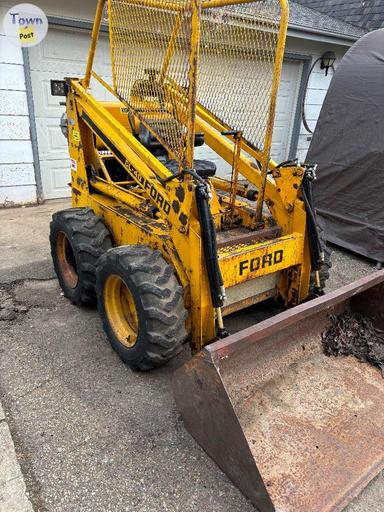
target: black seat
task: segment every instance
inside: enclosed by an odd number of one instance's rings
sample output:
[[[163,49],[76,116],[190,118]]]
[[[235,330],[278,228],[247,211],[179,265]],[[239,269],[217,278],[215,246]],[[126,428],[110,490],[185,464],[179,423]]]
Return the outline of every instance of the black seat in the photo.
[[[153,154],[158,157],[162,156],[166,156],[168,153],[166,149],[152,134],[143,124],[140,124],[140,130],[138,138],[141,143],[145,147]]]
[[[214,176],[216,172],[217,168],[215,163],[211,161],[207,160],[194,160],[194,169],[199,176],[203,178],[209,178]],[[170,160],[163,162],[163,163],[171,173],[175,175],[179,172],[178,166],[178,162],[175,160]]]
[[[163,156],[168,154],[166,149],[160,142],[157,138],[153,136],[151,132],[142,124],[140,124],[140,130],[138,136],[139,141],[150,151],[156,156]],[[196,133],[195,135],[194,146],[197,147],[204,145],[204,133]],[[159,120],[156,124],[157,129],[161,132],[161,128],[163,124],[164,130],[171,125],[168,121],[159,122]],[[173,125],[176,123],[172,123]]]
[[[174,160],[167,160],[168,151],[166,149],[152,134],[143,124],[140,124],[140,130],[138,138],[143,145],[153,154],[175,175],[178,173],[178,163]],[[194,169],[200,177],[205,178],[213,177],[215,174],[217,169],[214,162],[206,160],[194,160]],[[195,133],[195,147],[202,146],[204,143],[204,133]],[[170,123],[164,121],[164,125]],[[157,124],[160,125],[159,121]]]

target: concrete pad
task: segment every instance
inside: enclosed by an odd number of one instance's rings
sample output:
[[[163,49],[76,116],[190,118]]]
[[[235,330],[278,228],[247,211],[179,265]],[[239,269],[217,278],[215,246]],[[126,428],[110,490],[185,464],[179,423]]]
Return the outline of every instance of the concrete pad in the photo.
[[[5,420],[3,411],[1,409],[0,414],[0,512],[33,512],[32,506],[27,496],[24,480],[19,464],[16,457],[15,449],[8,426]]]
[[[25,457],[25,477],[35,502],[39,502],[45,511],[79,510],[90,511],[140,510],[148,512],[162,510],[193,512],[212,509],[216,512],[252,512],[252,506],[198,447],[183,428],[174,405],[171,388],[171,379],[174,368],[189,356],[188,350],[168,367],[150,374],[136,374],[123,364],[106,342],[96,310],[78,309],[65,300],[48,309],[36,307],[9,324],[7,332],[0,330],[0,396],[9,412],[18,447]],[[45,293],[44,287],[35,286],[36,304]]]
[[[47,201],[44,205],[31,207],[6,209],[0,209],[1,238],[0,243],[0,278],[3,283],[22,278],[44,278],[40,272],[31,273],[30,265],[34,264],[37,272],[41,262],[51,274],[50,250],[48,241],[49,233],[49,226],[52,214],[56,211],[71,207],[70,199]],[[14,272],[17,267],[19,272]]]
[[[0,512],[33,512],[33,507],[26,494],[26,489],[24,481],[22,477],[18,477],[14,479],[9,481],[4,485],[0,485]]]
[[[362,494],[359,496],[347,507],[346,512],[382,512],[384,507],[384,473],[381,473],[377,478],[372,481],[364,490]]]
[[[360,256],[330,244],[332,266],[329,279],[326,286],[326,292],[328,292],[350,283],[376,271],[376,262]]]
[[[15,456],[15,451],[13,443],[9,429],[7,423],[4,421],[0,423],[0,487],[5,485],[8,481],[22,476],[21,472],[20,467]]]
[[[62,294],[62,291],[57,281],[58,280],[44,280],[38,281],[35,280],[31,281],[26,281],[15,286],[12,291],[15,299],[18,303],[22,303],[25,307],[29,308],[39,307],[49,309],[59,304],[64,303],[65,300]]]

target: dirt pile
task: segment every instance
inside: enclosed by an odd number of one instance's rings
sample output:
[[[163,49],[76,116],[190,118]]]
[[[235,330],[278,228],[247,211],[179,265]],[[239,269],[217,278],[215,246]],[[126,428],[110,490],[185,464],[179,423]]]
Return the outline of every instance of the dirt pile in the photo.
[[[353,355],[361,361],[367,362],[380,368],[384,378],[384,331],[375,328],[370,319],[360,314],[347,312],[337,316],[331,315],[331,326],[322,335],[322,340],[324,352],[327,356],[332,356]]]

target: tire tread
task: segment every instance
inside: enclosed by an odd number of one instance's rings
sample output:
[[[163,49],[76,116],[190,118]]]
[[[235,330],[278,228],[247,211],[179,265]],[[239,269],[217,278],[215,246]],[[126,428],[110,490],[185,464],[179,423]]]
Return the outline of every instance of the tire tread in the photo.
[[[172,266],[166,262],[159,251],[143,246],[131,245],[133,246],[122,246],[111,250],[101,257],[98,263],[97,275],[112,262],[122,268],[128,273],[138,291],[145,315],[147,348],[143,357],[139,360],[134,361],[126,359],[119,354],[134,370],[146,371],[163,365],[179,353],[188,335],[185,325],[187,314],[184,304],[183,289],[178,282]],[[101,306],[101,314],[105,330],[108,334],[108,322]],[[100,296],[102,292],[98,282],[99,304],[103,303]]]
[[[53,214],[50,227],[51,229],[50,239],[51,245],[51,254],[54,262],[55,270],[65,295],[77,305],[96,305],[96,294],[95,290],[97,261],[112,245],[110,234],[101,218],[95,215],[92,209],[88,208],[70,208]],[[74,296],[70,296],[66,291],[61,278],[55,256],[55,234],[62,230],[67,232],[71,237],[78,255],[78,273],[80,281],[79,289]]]

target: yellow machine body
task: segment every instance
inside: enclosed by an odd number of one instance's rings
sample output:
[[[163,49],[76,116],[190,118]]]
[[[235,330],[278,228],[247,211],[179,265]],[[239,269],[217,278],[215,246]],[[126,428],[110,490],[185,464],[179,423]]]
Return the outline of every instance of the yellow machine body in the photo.
[[[133,369],[146,371],[166,363],[180,352],[187,339],[195,355],[174,373],[174,394],[185,425],[198,442],[261,512],[339,512],[384,465],[383,410],[384,385],[379,370],[351,358],[328,358],[323,352],[323,333],[337,315],[346,313],[369,314],[375,327],[384,329],[383,299],[384,272],[307,303],[313,291],[322,291],[321,276],[325,253],[316,224],[310,184],[315,169],[290,161],[278,164],[271,159],[272,138],[288,21],[287,0],[107,0],[113,83],[109,84],[92,69],[106,0],[99,0],[85,76],[62,81],[66,100],[73,208],[53,214],[50,238],[54,266],[65,295],[78,305],[97,303],[103,327],[114,349]],[[290,309],[228,337],[224,325],[225,316],[271,298]],[[219,162],[231,167],[230,179],[216,176],[213,162],[195,160],[195,147],[204,143]],[[96,81],[114,100],[101,102],[93,92]]]
[[[115,87],[110,86],[92,70],[104,1],[99,4],[85,79],[71,79],[67,99],[67,108],[72,179],[72,206],[81,207],[87,206],[103,218],[115,245],[142,244],[160,251],[167,262],[172,265],[184,290],[185,304],[189,314],[188,322],[193,350],[197,351],[215,338],[215,309],[212,305],[208,278],[205,266],[199,221],[192,179],[188,175],[172,180],[172,172],[136,138],[140,123],[144,124],[164,145],[181,169],[193,169],[194,139],[196,133],[203,134],[205,143],[220,157],[232,166],[232,181],[211,177],[210,184],[212,198],[210,204],[218,235],[234,234],[229,241],[218,246],[219,263],[228,297],[233,297],[223,308],[224,315],[272,297],[282,297],[287,306],[293,306],[308,298],[311,266],[306,230],[306,213],[300,190],[304,170],[299,166],[279,167],[270,158],[275,107],[283,57],[288,15],[288,8],[284,0],[279,3],[280,15],[270,63],[271,77],[269,91],[262,91],[267,98],[261,149],[241,135],[236,138],[238,127],[229,125],[197,101],[200,36],[204,10],[215,11],[237,2],[184,2],[142,1],[139,7],[151,18],[154,10],[175,14],[172,36],[164,53],[163,68],[177,50],[175,39],[181,16],[188,19],[191,37],[186,61],[189,83],[182,89],[173,78],[162,82],[163,96],[169,98],[171,108],[158,107],[159,100],[145,99],[139,88],[151,87],[150,79],[135,80],[132,87],[138,90],[125,100],[119,92],[119,85],[129,70],[129,55],[127,61],[128,71],[122,72],[115,59],[123,37],[129,42],[129,37],[111,21],[120,13],[114,11],[122,2],[109,1],[111,44]],[[154,120],[163,120],[178,108],[183,111],[173,115],[186,130],[180,130],[182,140],[160,132]],[[116,96],[116,102],[101,102],[94,97],[89,86],[91,77]],[[114,158],[127,171],[125,180],[115,181],[108,173],[106,160]],[[253,202],[241,196],[253,188],[258,191],[257,200]],[[236,134],[221,135],[231,129],[236,130]],[[247,181],[244,186],[238,183],[239,176]],[[244,233],[244,238],[237,236],[238,228]],[[125,2],[130,7],[140,4],[136,2]],[[155,218],[151,214],[154,207],[157,211]],[[254,45],[262,43],[261,35]]]

